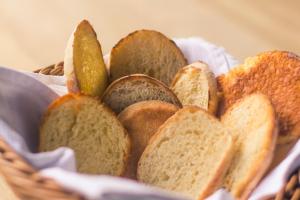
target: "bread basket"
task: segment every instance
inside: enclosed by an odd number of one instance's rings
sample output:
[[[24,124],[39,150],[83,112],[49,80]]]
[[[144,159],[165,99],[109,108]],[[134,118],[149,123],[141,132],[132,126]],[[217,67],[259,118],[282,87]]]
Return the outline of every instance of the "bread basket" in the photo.
[[[16,195],[17,199],[24,200],[46,200],[50,199],[65,200],[84,200],[84,197],[76,193],[69,191],[61,186],[53,180],[48,178],[43,177],[41,174],[16,153],[4,140],[0,138],[0,171],[1,175],[6,181],[8,185]],[[285,185],[278,193],[275,197],[271,198],[276,200],[291,199],[293,200],[300,199],[300,167],[290,176]],[[63,62],[59,62],[59,63],[42,68],[34,71],[36,73],[40,73],[46,75],[56,75],[60,76],[64,74],[63,69]],[[0,197],[7,192],[7,191],[0,187]]]

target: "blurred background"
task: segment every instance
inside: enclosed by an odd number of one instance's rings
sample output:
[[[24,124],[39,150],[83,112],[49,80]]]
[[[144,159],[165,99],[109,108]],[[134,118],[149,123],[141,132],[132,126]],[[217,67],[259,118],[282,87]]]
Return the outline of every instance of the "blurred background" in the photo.
[[[199,36],[211,42],[224,47],[240,61],[249,56],[253,56],[262,51],[277,49],[292,51],[300,55],[300,0],[277,1],[273,0],[254,0],[250,1],[234,0],[212,0],[208,1],[196,0],[88,0],[84,1],[74,0],[53,0],[49,1],[33,0],[0,0],[0,65],[20,69],[31,70],[63,60],[65,46],[70,35],[78,22],[85,18],[93,24],[103,48],[103,53],[108,53],[117,41],[136,29],[155,29],[171,37],[182,37]]]

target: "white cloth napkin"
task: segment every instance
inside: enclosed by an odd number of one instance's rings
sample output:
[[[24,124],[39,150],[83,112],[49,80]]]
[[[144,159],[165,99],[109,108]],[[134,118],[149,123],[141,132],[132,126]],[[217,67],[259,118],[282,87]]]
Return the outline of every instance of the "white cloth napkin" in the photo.
[[[38,137],[38,128],[43,113],[49,104],[57,97],[66,93],[65,78],[56,76],[48,76],[26,72],[26,74],[9,69],[0,67],[0,136],[21,155],[36,168],[40,169],[42,174],[52,178],[68,189],[76,191],[80,193],[89,199],[96,200],[125,199],[166,200],[187,199],[175,193],[170,193],[129,180],[120,178],[105,176],[93,176],[76,173],[76,164],[73,151],[71,149],[63,147],[51,152],[41,153],[37,153]],[[226,73],[229,69],[239,63],[221,47],[218,47],[200,38],[189,38],[187,39],[175,39],[176,43],[183,52],[189,63],[199,60],[206,62],[217,76],[222,73]],[[299,161],[295,162],[300,155],[300,145],[297,144],[295,148],[289,156],[273,171],[265,178],[254,192],[250,199],[261,199],[266,196],[276,193],[283,184],[284,180],[293,169],[300,165]],[[233,198],[225,190],[221,189],[207,199],[212,200],[230,200]],[[269,185],[276,179],[276,188],[273,184]]]

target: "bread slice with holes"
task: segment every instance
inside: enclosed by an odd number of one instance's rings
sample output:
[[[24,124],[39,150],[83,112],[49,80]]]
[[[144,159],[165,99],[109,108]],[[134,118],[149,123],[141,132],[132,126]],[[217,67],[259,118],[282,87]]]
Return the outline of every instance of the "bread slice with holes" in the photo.
[[[257,93],[247,96],[236,102],[233,106],[228,109],[221,119],[222,123],[227,127],[235,139],[235,153],[234,158],[228,172],[227,173],[224,180],[224,185],[236,199],[247,199],[250,193],[258,183],[270,165],[272,160],[277,138],[277,130],[275,112],[271,103],[267,96]]]
[[[181,193],[193,199],[204,199],[214,192],[218,188],[222,182],[223,176],[230,164],[233,154],[233,143],[231,135],[221,122],[216,118],[199,107],[193,106],[188,106],[178,111],[161,126],[157,132],[151,139],[142,156],[138,164],[138,171],[137,175],[139,180],[145,183],[163,188],[169,190]]]
[[[269,52],[265,52],[253,57],[247,58],[243,64],[233,69],[228,73],[219,77],[218,78],[219,87],[223,94],[224,98],[222,102],[224,111],[232,105],[239,99],[243,97],[256,92],[260,92],[268,96],[274,106],[278,119],[280,129],[278,143],[281,144],[288,143],[293,141],[300,137],[300,61],[300,57],[290,52],[282,51],[273,51]]]
[[[218,93],[216,80],[213,73],[209,69],[209,67],[204,63],[199,61],[186,66],[179,70],[174,78],[170,87],[177,96],[183,105],[195,105],[208,111],[214,115],[218,107]]]
[[[110,55],[109,65],[110,75],[110,82],[114,81],[117,79],[127,75],[134,74],[145,74],[155,78],[163,82],[167,85],[170,84],[174,76],[180,68],[184,67],[187,63],[186,59],[181,51],[174,42],[161,33],[153,30],[139,30],[129,34],[129,35],[119,41],[113,48]]]
[[[69,40],[65,51],[64,64],[64,73],[67,78],[67,87],[69,92],[75,93],[79,92],[86,95],[95,96],[101,96],[106,88],[108,83],[108,76],[102,53],[101,46],[97,39],[97,36],[91,24],[87,20],[83,20],[76,28],[74,32],[71,36]]]
[[[138,161],[146,146],[149,140],[161,125],[178,110],[178,107],[172,104],[166,102],[154,100],[144,101],[133,104],[124,109],[118,116],[118,118],[123,125],[127,131],[131,139],[132,143],[132,149],[129,160],[129,166],[127,170],[127,177],[134,179],[136,179],[136,175],[137,165]]]
[[[177,97],[166,85],[159,81],[146,75],[138,74],[134,74],[132,75],[123,77],[111,83],[103,95],[102,100],[105,103],[116,113],[120,113],[123,109],[130,105],[141,101],[152,100],[158,100],[163,101],[174,104],[179,107],[183,107]]]
[[[61,97],[51,104],[44,117],[40,130],[40,143],[39,148],[41,152],[50,151],[63,146],[68,147],[74,150],[78,171],[82,173],[95,174],[103,174],[119,176],[123,175],[127,166],[129,151],[130,153],[130,141],[126,131],[111,110],[97,100],[88,96],[69,94],[68,95]]]

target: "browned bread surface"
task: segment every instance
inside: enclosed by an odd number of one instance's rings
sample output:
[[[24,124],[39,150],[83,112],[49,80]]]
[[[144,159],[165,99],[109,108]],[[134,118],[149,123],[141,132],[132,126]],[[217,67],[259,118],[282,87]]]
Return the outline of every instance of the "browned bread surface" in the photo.
[[[67,85],[69,92],[75,93],[80,92],[83,94],[93,96],[101,96],[107,86],[108,82],[108,76],[106,68],[104,61],[100,43],[98,42],[96,33],[91,25],[87,20],[83,20],[76,28],[75,32],[71,36],[68,43],[67,47],[65,51],[64,66],[65,70],[65,74],[67,78]]]
[[[289,52],[281,51],[272,51],[263,53],[245,60],[245,63],[231,70],[228,74],[218,77],[219,88],[222,90],[224,96],[223,103],[223,108],[225,110],[239,99],[249,94],[256,92],[260,92],[268,96],[271,100],[279,120],[279,126],[280,132],[279,143],[285,143],[300,137],[300,60],[299,56]]]
[[[103,95],[102,100],[105,104],[109,106],[115,113],[120,113],[123,109],[132,104],[136,103],[140,101],[153,100],[158,100],[168,102],[173,104],[179,107],[183,107],[182,106],[176,95],[163,83],[155,79],[145,75],[139,74],[134,74],[127,76],[123,77],[111,83]]]
[[[163,123],[177,111],[178,107],[172,104],[162,101],[153,100],[149,101],[144,101],[133,104],[124,109],[118,116],[118,118],[123,125],[127,131],[131,139],[132,143],[132,148],[129,160],[129,165],[127,173],[127,177],[131,178],[136,179],[136,175],[137,165],[138,161],[146,146],[148,142],[151,137]]]
[[[155,78],[163,82],[168,86],[179,69],[187,64],[187,62],[179,48],[178,48],[174,42],[159,32],[151,30],[139,30],[130,34],[126,37],[120,40],[111,51],[109,64],[110,74],[110,80],[111,82],[123,76],[134,74],[145,74]]]

